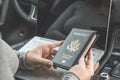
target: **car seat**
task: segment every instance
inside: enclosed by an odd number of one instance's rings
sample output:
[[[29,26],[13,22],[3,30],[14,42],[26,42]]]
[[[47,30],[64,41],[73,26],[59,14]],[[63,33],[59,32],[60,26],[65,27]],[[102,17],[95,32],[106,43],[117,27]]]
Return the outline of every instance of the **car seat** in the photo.
[[[68,7],[58,18],[49,28],[46,33],[45,36],[47,38],[58,40],[64,40],[69,33],[72,29],[73,28],[89,29],[93,29],[97,27],[98,29],[98,27],[100,28],[104,28],[108,25],[106,24],[107,22],[107,16],[105,16],[102,14],[96,13],[98,12],[93,11],[87,6],[86,5],[84,2],[85,1],[77,1],[75,2]]]

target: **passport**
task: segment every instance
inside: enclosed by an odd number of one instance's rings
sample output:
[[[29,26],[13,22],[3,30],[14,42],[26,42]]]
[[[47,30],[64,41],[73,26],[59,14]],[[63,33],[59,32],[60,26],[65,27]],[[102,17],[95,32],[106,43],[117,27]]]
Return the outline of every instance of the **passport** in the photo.
[[[97,36],[97,32],[93,30],[78,29],[74,28],[73,28],[63,43],[59,49],[57,53],[53,59],[54,60],[52,60],[54,64],[58,67],[60,67],[64,69],[68,70],[77,63],[81,56],[86,56],[87,53],[92,46],[93,44],[96,40]]]

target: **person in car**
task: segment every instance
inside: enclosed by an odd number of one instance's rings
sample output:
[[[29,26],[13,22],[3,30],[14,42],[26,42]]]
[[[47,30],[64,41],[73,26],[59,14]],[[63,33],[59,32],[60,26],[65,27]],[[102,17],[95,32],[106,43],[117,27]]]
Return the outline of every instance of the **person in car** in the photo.
[[[52,49],[59,46],[64,42],[62,41],[58,41],[51,43],[38,45],[36,48],[28,52],[27,53],[14,51],[9,45],[0,38],[0,80],[14,80],[14,75],[16,72],[19,66],[20,69],[30,70],[34,70],[40,68],[40,66],[44,66],[48,68],[53,67],[53,62],[50,60],[52,55],[55,55],[55,51]],[[84,56],[82,56],[78,63],[74,66],[67,72],[62,76],[60,80],[90,80],[91,76],[93,76],[94,72],[93,58],[91,50],[88,55],[88,60],[86,61],[84,60]]]

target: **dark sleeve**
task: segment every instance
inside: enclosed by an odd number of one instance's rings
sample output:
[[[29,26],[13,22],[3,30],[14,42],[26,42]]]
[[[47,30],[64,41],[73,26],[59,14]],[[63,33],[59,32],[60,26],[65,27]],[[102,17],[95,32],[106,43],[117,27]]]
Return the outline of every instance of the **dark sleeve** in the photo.
[[[74,73],[70,72],[67,72],[63,74],[63,76],[58,80],[80,80]]]

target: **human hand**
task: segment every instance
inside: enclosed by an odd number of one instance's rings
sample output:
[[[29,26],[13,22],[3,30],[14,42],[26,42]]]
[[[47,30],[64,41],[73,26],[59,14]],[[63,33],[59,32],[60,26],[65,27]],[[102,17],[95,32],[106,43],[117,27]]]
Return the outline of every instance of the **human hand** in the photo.
[[[73,66],[69,71],[73,73],[81,79],[79,80],[90,80],[91,76],[93,76],[95,68],[94,70],[93,57],[93,56],[91,51],[89,51],[88,55],[88,59],[89,60],[85,61],[84,56],[81,57],[77,65]]]
[[[54,56],[56,52],[53,48],[55,48],[59,46],[64,42],[62,41],[58,41],[50,43],[45,44],[45,43],[39,45],[34,49],[33,50],[28,52],[26,55],[25,62],[27,66],[31,69],[35,69],[41,67],[41,66],[45,66],[49,68],[52,66],[53,66],[53,62],[49,59],[53,58],[51,57]]]

